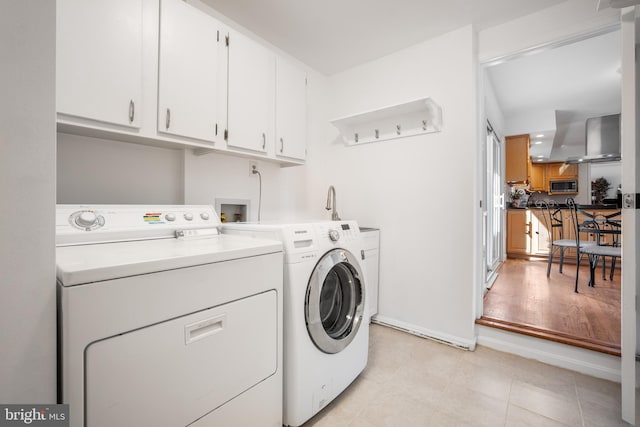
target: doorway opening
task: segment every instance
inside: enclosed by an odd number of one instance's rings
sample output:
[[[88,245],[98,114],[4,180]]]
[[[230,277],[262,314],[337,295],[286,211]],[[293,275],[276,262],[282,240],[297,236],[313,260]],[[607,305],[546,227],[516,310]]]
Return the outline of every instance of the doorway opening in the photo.
[[[575,258],[566,260],[562,274],[557,263],[552,264],[551,273],[547,278],[548,231],[536,212],[535,200],[545,200],[563,205],[567,197],[572,197],[577,203],[597,209],[618,209],[616,201],[621,178],[620,161],[601,163],[576,162],[578,158],[586,153],[586,137],[585,124],[588,118],[619,114],[621,109],[621,61],[619,28],[531,54],[519,55],[509,60],[486,65],[484,70],[485,110],[491,126],[484,149],[486,172],[484,183],[484,256],[486,271],[482,316],[476,323],[620,356],[621,306],[620,267],[614,270],[613,280],[598,280],[594,288],[586,286],[589,276],[588,263],[583,259],[579,277],[582,281],[579,294],[572,291],[576,273]],[[526,138],[526,157],[517,160],[524,166],[524,176],[509,176],[509,166],[513,159],[503,157],[511,134]],[[593,206],[591,182],[606,175],[610,186],[607,205]],[[575,181],[577,188],[569,194],[551,191],[550,181]],[[500,179],[498,189],[492,187],[496,175]],[[572,171],[571,179],[561,175],[568,170]],[[500,150],[497,158],[492,150]],[[500,247],[497,257],[493,251]]]

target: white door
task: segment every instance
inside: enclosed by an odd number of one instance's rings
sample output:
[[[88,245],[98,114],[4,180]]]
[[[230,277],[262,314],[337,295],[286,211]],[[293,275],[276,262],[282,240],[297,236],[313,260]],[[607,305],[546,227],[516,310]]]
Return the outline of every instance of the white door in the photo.
[[[218,98],[218,80],[219,66],[218,62],[219,30],[219,23],[209,15],[180,0],[161,0],[159,65],[158,124],[158,131],[171,134],[212,142],[216,141],[216,130]],[[222,130],[218,129],[218,134],[222,135]]]
[[[142,0],[122,0],[100,1],[76,0],[59,0],[56,4],[57,9],[56,48],[56,95],[57,113],[65,115],[89,119],[107,123],[136,128],[140,127],[142,82]]]
[[[637,320],[636,300],[637,290],[637,279],[640,275],[637,259],[640,227],[640,215],[637,215],[636,195],[640,188],[640,175],[636,170],[636,165],[640,164],[640,151],[636,146],[636,116],[636,99],[639,87],[636,72],[636,17],[638,13],[635,6],[622,9],[622,118],[621,129],[623,210],[622,211],[623,230],[622,247],[623,255],[622,264],[621,351],[622,403],[622,419],[635,426],[636,384]]]
[[[495,277],[495,272],[502,260],[503,224],[503,202],[504,196],[502,192],[502,158],[500,142],[494,131],[490,131],[486,143],[486,168],[485,189],[486,211],[485,239],[486,267],[485,283],[489,288]]]
[[[228,135],[227,146],[265,153],[272,143],[271,138],[272,129],[269,125],[273,107],[273,89],[275,85],[274,68],[274,57],[267,49],[245,36],[236,32],[230,32],[229,37],[228,60],[228,108],[227,125]]]
[[[276,155],[295,159],[304,160],[306,155],[306,73],[290,63],[278,58],[276,70]]]

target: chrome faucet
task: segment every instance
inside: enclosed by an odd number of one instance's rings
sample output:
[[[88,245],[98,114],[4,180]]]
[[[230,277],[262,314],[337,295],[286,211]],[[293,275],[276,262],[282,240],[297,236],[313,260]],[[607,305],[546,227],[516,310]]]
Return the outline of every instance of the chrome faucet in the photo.
[[[336,204],[336,194],[335,189],[333,185],[330,185],[328,191],[326,210],[332,210],[331,220],[338,221],[340,220],[340,218],[337,211]]]

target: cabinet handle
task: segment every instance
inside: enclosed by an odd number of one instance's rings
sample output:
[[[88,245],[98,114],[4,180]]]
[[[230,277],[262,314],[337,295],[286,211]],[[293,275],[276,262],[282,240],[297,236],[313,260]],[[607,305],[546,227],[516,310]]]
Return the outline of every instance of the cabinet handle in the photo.
[[[528,229],[525,234],[530,235],[528,236],[532,236],[532,231],[531,227],[532,223],[530,222],[528,223],[526,223],[526,225],[528,228]]]
[[[280,153],[283,153],[284,145],[283,138],[280,138],[281,147],[280,148]]]
[[[131,98],[129,106],[129,121],[130,125],[134,120],[135,116],[135,104],[133,100]]]
[[[166,124],[166,129],[169,129],[170,125],[170,110],[168,107],[166,110],[166,121],[165,126]]]
[[[262,133],[262,149],[264,150],[266,146],[266,134],[264,133]]]

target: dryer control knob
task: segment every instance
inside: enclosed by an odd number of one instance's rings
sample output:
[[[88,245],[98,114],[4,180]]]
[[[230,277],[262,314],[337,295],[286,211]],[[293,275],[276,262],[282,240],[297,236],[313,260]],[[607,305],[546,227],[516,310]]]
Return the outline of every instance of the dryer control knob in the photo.
[[[98,216],[94,212],[90,211],[82,211],[75,219],[75,223],[79,226],[85,228],[89,228],[95,226],[98,222]]]
[[[205,221],[210,219],[210,216],[208,212],[202,212],[200,215],[201,219],[205,220]]]
[[[185,213],[184,216],[185,220],[189,221],[193,220],[193,214],[189,212]]]
[[[331,241],[335,242],[339,240],[340,236],[337,230],[332,230],[329,230],[329,234],[328,234]]]
[[[168,213],[165,215],[165,219],[170,222],[172,222],[176,220],[176,215],[173,213]]]

